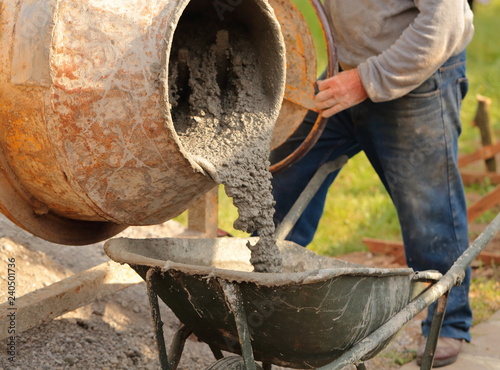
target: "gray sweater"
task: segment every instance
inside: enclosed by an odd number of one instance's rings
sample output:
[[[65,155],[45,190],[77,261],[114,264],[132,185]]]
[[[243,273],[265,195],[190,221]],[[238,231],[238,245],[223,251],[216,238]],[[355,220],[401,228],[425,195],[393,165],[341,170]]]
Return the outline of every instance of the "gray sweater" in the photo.
[[[450,57],[463,51],[472,38],[474,31],[472,20],[473,16],[466,0],[326,0],[325,6],[332,20],[339,61],[344,68],[358,67],[362,82],[371,100],[378,102],[391,100],[402,96],[417,87],[430,76]]]

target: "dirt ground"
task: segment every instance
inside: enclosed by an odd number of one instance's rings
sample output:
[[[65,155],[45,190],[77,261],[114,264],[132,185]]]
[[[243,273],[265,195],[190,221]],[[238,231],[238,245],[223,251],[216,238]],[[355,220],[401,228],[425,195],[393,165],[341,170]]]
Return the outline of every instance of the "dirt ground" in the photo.
[[[17,356],[15,362],[8,362],[6,356],[6,342],[0,343],[0,370],[23,369],[159,369],[145,285],[140,283],[62,316],[50,322],[20,334],[17,338]],[[16,257],[18,296],[49,285],[68,276],[85,270],[108,260],[103,251],[102,243],[81,247],[71,247],[52,244],[36,238],[16,227],[0,214],[0,258],[5,267],[7,258]],[[420,337],[419,327],[422,314],[407,325],[383,352],[366,364],[368,369],[398,369],[400,363],[414,356]],[[204,369],[215,361],[208,346],[191,337],[188,341],[178,369],[191,370]],[[120,235],[138,238],[174,236],[183,232],[184,228],[173,220],[164,224],[150,227],[134,227],[126,230]],[[353,262],[386,267],[399,267],[390,258],[366,253],[352,253],[341,258]],[[178,320],[165,305],[161,304],[167,343],[179,325]],[[497,236],[489,248],[500,252],[500,237]],[[5,288],[0,293],[0,302],[6,301]],[[2,273],[0,285],[6,287],[6,279]],[[487,269],[481,268],[481,273],[488,273]],[[274,366],[273,369],[284,369]]]

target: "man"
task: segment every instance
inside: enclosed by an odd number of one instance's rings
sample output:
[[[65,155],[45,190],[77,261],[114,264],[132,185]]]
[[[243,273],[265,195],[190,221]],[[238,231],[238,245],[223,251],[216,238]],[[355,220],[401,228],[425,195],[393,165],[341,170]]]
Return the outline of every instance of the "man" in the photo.
[[[436,269],[444,274],[468,246],[468,234],[465,199],[457,164],[457,140],[461,130],[460,106],[467,89],[465,74],[465,48],[473,36],[472,13],[466,0],[326,0],[326,8],[332,21],[341,72],[335,76],[318,82],[317,106],[323,116],[330,117],[324,132],[318,142],[305,157],[287,169],[274,175],[273,184],[276,203],[276,223],[280,222],[314,173],[322,164],[344,154],[351,156],[364,151],[394,202],[401,226],[408,265],[416,270]],[[468,271],[462,285],[451,291],[433,366],[443,366],[456,361],[463,340],[470,341],[469,329],[472,319],[468,298],[470,275]],[[327,190],[338,173],[334,173],[327,179],[287,238],[305,246],[312,240],[322,213]],[[316,118],[315,113],[310,112],[303,123],[290,139],[272,154],[273,161],[284,157],[300,144]],[[422,333],[427,337],[434,306],[430,306],[428,318],[422,322]],[[421,362],[423,346],[417,359]]]

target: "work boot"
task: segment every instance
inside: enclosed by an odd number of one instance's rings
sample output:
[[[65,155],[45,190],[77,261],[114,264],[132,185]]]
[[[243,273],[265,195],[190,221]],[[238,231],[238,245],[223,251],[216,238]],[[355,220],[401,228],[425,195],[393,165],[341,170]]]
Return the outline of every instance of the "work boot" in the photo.
[[[446,337],[439,337],[436,348],[434,358],[433,367],[440,367],[448,365],[454,363],[457,359],[462,347],[463,339],[458,339]],[[418,365],[420,366],[422,362],[424,354],[426,342],[426,337],[422,342],[419,347],[416,360]]]

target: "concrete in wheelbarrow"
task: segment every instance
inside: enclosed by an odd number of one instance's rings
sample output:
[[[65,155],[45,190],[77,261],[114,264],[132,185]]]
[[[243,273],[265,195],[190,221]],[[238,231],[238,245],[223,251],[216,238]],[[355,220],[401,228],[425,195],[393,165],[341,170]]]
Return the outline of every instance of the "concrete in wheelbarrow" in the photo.
[[[441,369],[460,370],[471,370],[475,369],[490,370],[500,370],[500,311],[497,311],[490,319],[475,326],[471,329],[472,339],[471,343],[465,343],[457,361]],[[414,361],[400,368],[403,370],[415,370],[419,368]]]

